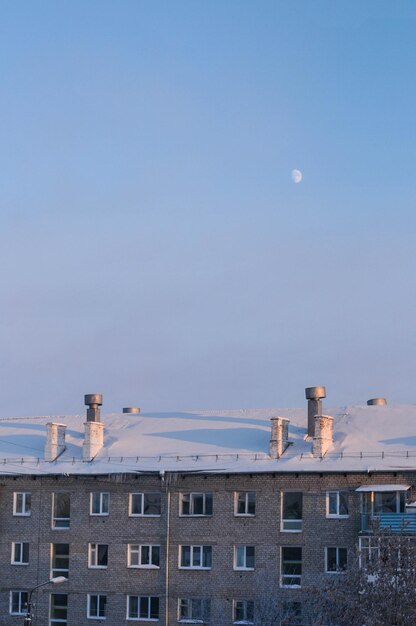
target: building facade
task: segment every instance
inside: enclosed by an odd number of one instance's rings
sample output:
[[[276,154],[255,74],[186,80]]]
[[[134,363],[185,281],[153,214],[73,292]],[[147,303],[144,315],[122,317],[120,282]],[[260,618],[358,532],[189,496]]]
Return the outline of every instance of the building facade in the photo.
[[[308,445],[307,459],[286,441],[275,455],[275,429],[258,417],[236,423],[230,448],[200,452],[204,445],[198,442],[198,429],[162,430],[163,438],[169,439],[168,433],[181,432],[180,442],[193,437],[190,446],[196,454],[186,455],[180,445],[154,456],[112,456],[105,445],[92,459],[80,461],[72,444],[61,440],[52,461],[31,457],[5,457],[2,468],[0,517],[2,566],[0,574],[0,623],[6,626],[23,623],[29,593],[35,586],[61,575],[68,580],[60,584],[48,583],[34,592],[33,624],[39,626],[83,626],[100,623],[116,626],[138,623],[176,626],[181,623],[205,623],[217,626],[254,623],[258,613],[277,594],[282,607],[282,624],[302,624],[302,605],[304,590],[319,583],[323,576],[339,576],[351,564],[361,540],[361,550],[370,550],[369,520],[376,517],[387,525],[405,519],[413,521],[409,505],[415,496],[416,472],[407,452],[408,466],[400,470],[378,451],[358,452],[344,446],[340,452],[337,448],[337,428],[326,453],[313,454],[314,442],[308,440],[306,418],[304,428],[293,425],[301,446]],[[103,439],[117,438],[117,428],[127,430],[132,448],[139,450],[141,446],[129,432],[145,421],[153,433],[155,417],[115,416]],[[249,423],[253,441],[260,426],[262,441],[249,452],[241,452],[237,442]],[[45,457],[49,454],[55,422],[39,422],[45,431]],[[207,417],[211,424],[223,417],[227,426],[234,417],[217,415]],[[15,434],[27,422],[22,421],[8,426]],[[266,440],[270,447],[263,454],[255,448]],[[223,441],[231,434],[221,426]],[[74,428],[73,437],[79,447],[79,434]],[[205,428],[199,429],[199,435],[206,437]],[[394,453],[405,455],[404,449]],[[85,458],[85,438],[82,443]]]

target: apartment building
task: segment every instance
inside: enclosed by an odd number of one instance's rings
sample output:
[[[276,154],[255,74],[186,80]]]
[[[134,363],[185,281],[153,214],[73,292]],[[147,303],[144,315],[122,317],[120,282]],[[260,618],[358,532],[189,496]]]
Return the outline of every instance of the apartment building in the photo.
[[[306,389],[308,406],[301,409],[144,414],[134,407],[100,418],[101,395],[86,395],[87,416],[0,419],[1,528],[0,623],[5,626],[23,623],[31,589],[61,575],[68,580],[60,584],[47,583],[34,592],[33,624],[39,626],[81,626],[99,623],[116,626],[136,623],[176,626],[184,622],[223,626],[253,623],[267,598],[279,596],[286,624],[302,624],[302,595],[308,586],[318,584],[323,576],[342,576],[359,544],[363,553],[371,551],[371,520],[377,518],[381,526],[398,530],[405,518],[408,532],[416,532],[416,515],[411,514],[416,488],[416,455],[412,424],[416,422],[416,406],[393,407],[376,398],[367,404],[333,409],[330,416],[322,414],[323,387]]]

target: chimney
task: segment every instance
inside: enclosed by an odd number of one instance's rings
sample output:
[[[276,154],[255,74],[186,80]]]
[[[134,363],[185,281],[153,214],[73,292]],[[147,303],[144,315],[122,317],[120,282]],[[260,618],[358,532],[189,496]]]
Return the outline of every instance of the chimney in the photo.
[[[103,398],[101,394],[86,394],[84,397],[84,403],[88,406],[87,413],[87,422],[100,422],[100,408],[99,408],[102,404],[102,400]]]
[[[85,431],[85,435],[82,454],[83,454],[83,461],[88,462],[93,460],[103,447],[104,443],[104,424],[101,422],[88,421],[84,423]]]
[[[50,422],[47,425],[47,435],[44,453],[45,461],[50,462],[55,460],[66,450],[65,439],[65,434],[66,424]]]
[[[269,447],[269,456],[273,459],[278,459],[283,453],[289,444],[288,439],[288,432],[289,420],[281,417],[271,417],[271,435]]]
[[[123,408],[123,413],[132,414],[139,414],[140,412],[140,408],[138,407],[127,407]]]
[[[306,398],[308,401],[308,436],[313,437],[315,433],[315,416],[322,414],[322,404],[321,400],[326,397],[326,390],[324,386],[314,387],[306,388],[305,391]]]
[[[377,398],[373,398],[367,401],[367,405],[370,406],[383,406],[387,405],[387,401],[385,398],[379,397]]]
[[[312,448],[313,457],[323,457],[333,445],[333,419],[331,416],[317,415],[314,420],[314,434]]]

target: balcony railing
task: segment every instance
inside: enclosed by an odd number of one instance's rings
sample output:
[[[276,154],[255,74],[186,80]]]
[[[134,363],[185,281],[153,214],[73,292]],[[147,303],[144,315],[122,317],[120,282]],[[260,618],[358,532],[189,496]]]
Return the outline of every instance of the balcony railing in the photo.
[[[378,514],[361,514],[361,532],[371,532],[376,528],[383,530],[389,530],[394,533],[416,533],[416,514],[398,513],[382,513]]]

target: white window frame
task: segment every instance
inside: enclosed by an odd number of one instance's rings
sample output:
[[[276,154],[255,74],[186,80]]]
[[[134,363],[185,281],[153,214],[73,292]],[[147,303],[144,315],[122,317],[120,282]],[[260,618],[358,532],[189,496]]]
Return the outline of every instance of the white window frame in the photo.
[[[194,570],[208,570],[212,569],[212,545],[196,545],[184,544],[179,546],[179,569]],[[196,559],[196,553],[199,551],[200,556],[199,559],[203,563],[204,556],[204,552],[210,551],[211,555],[211,566],[195,565],[193,563],[194,559]],[[184,548],[190,548],[190,565],[186,566],[182,565],[182,556]]]
[[[27,615],[27,605],[29,593],[30,592],[18,590],[10,590],[9,599],[9,615]],[[13,612],[13,594],[19,594],[19,612]],[[22,599],[23,594],[26,594],[26,602],[24,603]]]
[[[60,495],[69,495],[69,502],[71,501],[70,492],[53,492],[52,495],[52,529],[57,530],[68,530],[70,527],[70,516],[65,518],[66,517],[55,517],[55,499]],[[65,525],[57,525],[57,521],[66,522],[68,523]],[[60,594],[55,594],[58,595]]]
[[[104,620],[107,618],[106,614],[102,615],[103,616],[99,615],[101,606],[100,606],[102,597],[105,599],[104,604],[104,613],[106,613],[107,601],[107,594],[93,593],[95,594],[88,594],[87,603],[87,618],[97,620]],[[97,609],[98,615],[91,615],[91,598],[96,596],[97,600]]]
[[[339,568],[339,550],[346,550],[346,566],[347,568],[348,557],[348,551],[346,547],[342,546],[326,546],[325,549],[325,574],[341,574],[345,572],[346,568],[342,569]],[[328,570],[328,549],[336,549],[336,560],[337,570]]]
[[[128,594],[127,597],[126,620],[131,621],[139,621],[154,622],[158,622],[160,618],[160,600],[159,596],[140,596],[132,594]],[[129,616],[129,610],[130,608],[129,603],[130,597],[137,598],[138,602],[138,617],[133,617]],[[140,617],[140,602],[142,598],[147,598],[148,602],[148,606],[147,617]],[[151,611],[151,602],[152,598],[157,598],[159,602],[158,607],[158,617],[154,618],[150,617]]]
[[[303,551],[302,546],[280,546],[280,588],[295,588],[297,589],[302,587],[303,569]],[[301,574],[284,574],[283,569],[283,550],[286,548],[291,549],[296,548],[301,550],[301,558],[300,562],[301,564]],[[283,579],[285,577],[289,578],[294,578],[299,579],[299,584],[290,585],[288,584],[284,584]],[[295,561],[297,563],[300,561]]]
[[[374,563],[374,560],[378,560],[380,557],[380,538],[369,535],[365,536],[359,536],[359,567],[362,568],[365,564],[370,563]],[[363,557],[364,551],[366,554],[365,560]]]
[[[248,607],[248,603],[252,603],[253,613],[254,614],[254,600],[237,600],[233,599],[233,624],[240,625],[249,625],[254,624],[254,620],[247,619]],[[243,604],[243,610],[245,618],[239,621],[236,616],[237,606],[238,602]]]
[[[13,492],[13,516],[26,517],[31,516],[31,492]],[[21,510],[18,510],[18,505],[17,507],[18,501],[20,495],[22,499],[22,503]]]
[[[239,517],[255,517],[256,499],[256,491],[235,491],[234,494],[234,516]],[[238,513],[238,505],[240,500],[240,496],[244,496],[244,503],[245,513]],[[254,496],[254,513],[248,513],[250,496]]]
[[[243,544],[234,545],[234,550],[233,569],[236,571],[255,571],[255,546],[251,545]],[[254,567],[247,567],[247,548],[253,548],[254,552]],[[238,563],[238,552],[243,548],[243,557],[244,565],[239,567]]]
[[[110,496],[110,492],[90,492],[90,516],[109,516]],[[94,497],[99,496],[98,508],[98,512],[94,511]],[[105,496],[106,498],[106,508],[104,505]]]
[[[58,624],[63,624],[61,625],[66,626],[68,623],[68,617],[65,618],[65,619],[53,617],[51,616],[52,608],[52,600],[53,596],[66,596],[66,611],[68,611],[68,594],[63,593],[63,594],[58,593],[54,592],[56,593],[50,593],[49,600],[49,624],[50,626],[54,626]]]
[[[298,533],[303,532],[303,492],[293,490],[287,490],[285,491],[281,491],[281,527],[280,529],[282,533]],[[284,511],[284,498],[285,494],[290,494],[292,493],[302,494],[302,518],[298,519],[286,519],[283,517]],[[289,525],[297,525],[297,528],[288,528]]]
[[[92,543],[88,543],[88,567],[92,569],[108,569],[108,560],[109,544]],[[107,565],[102,565],[98,564],[99,558],[99,550],[100,546],[105,546],[107,549]]]
[[[60,542],[50,543],[50,561],[51,565],[50,570],[50,577],[53,578],[57,576],[65,576],[65,578],[69,578],[69,566],[70,544],[68,543]],[[53,567],[54,563],[54,545],[68,545],[68,568],[59,568]],[[59,555],[59,558],[63,558],[63,555]]]
[[[178,605],[177,612],[178,622],[184,624],[202,624],[209,623],[210,619],[211,606],[210,605],[210,599],[206,598],[178,598]],[[182,603],[186,603],[187,611],[191,616],[185,618],[181,618],[181,607]],[[198,617],[192,615],[193,611],[193,602],[197,602],[201,604],[198,611],[198,613],[202,616]],[[208,619],[205,619],[204,611],[210,614],[209,615]]]
[[[133,492],[129,494],[129,517],[144,517],[148,518],[153,517],[161,517],[161,511],[157,514],[151,513],[153,514],[144,513],[145,507],[145,497],[151,495],[158,495],[160,499],[160,509],[161,507],[161,496],[160,492]],[[141,513],[133,513],[132,508],[133,498],[140,495],[141,505]]]
[[[180,492],[180,511],[179,513],[180,517],[211,517],[213,513],[213,492]],[[203,513],[194,513],[195,505],[195,498],[202,496],[203,500]],[[189,513],[183,513],[183,506],[185,499],[189,497]],[[207,506],[207,499],[209,496],[211,499],[211,512],[209,513],[206,512]]]
[[[142,569],[160,569],[161,546],[158,544],[128,544],[128,552],[127,550],[128,558],[127,563],[129,568]],[[143,556],[143,548],[148,548],[151,562],[150,564],[142,564]],[[153,549],[158,547],[159,553],[159,565],[153,564]],[[137,555],[137,560],[138,564],[132,564],[132,555]]]
[[[326,517],[328,518],[345,519],[349,517],[349,502],[348,505],[348,513],[344,514],[339,514],[340,508],[340,493],[346,493],[348,498],[348,492],[345,490],[328,490],[326,493]],[[330,513],[330,498],[334,493],[336,497],[336,507],[337,513]]]
[[[29,546],[30,546],[29,542],[12,542],[11,559],[11,564],[14,565],[25,566],[29,564]],[[23,546],[27,544],[28,559],[27,561],[23,561],[23,554],[24,550]],[[20,545],[20,560],[16,560],[16,547]]]

